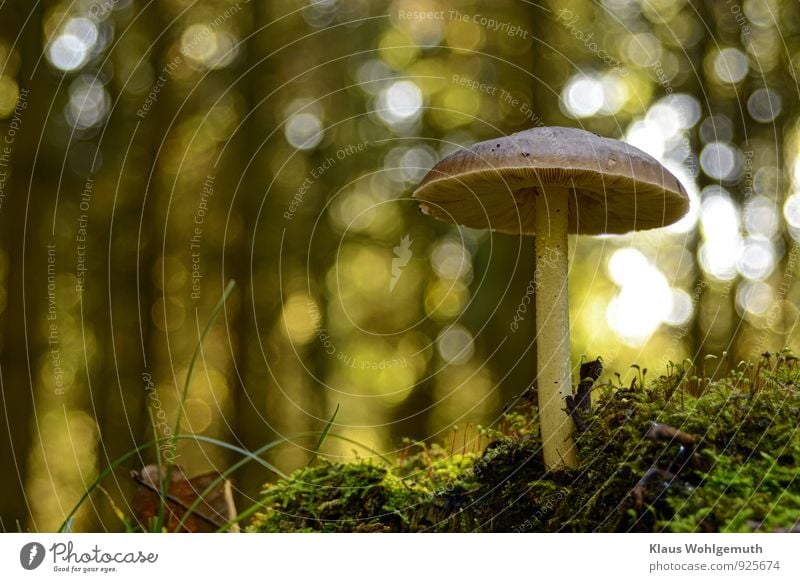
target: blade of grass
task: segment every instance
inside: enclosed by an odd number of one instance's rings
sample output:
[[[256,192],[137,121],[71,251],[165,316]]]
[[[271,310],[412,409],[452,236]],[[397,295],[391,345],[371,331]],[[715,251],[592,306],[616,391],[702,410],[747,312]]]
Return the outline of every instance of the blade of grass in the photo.
[[[257,456],[258,454],[215,438],[202,435],[181,435],[181,439],[189,439],[189,438],[216,445],[216,446],[236,452],[254,461],[268,469],[272,472],[283,478],[288,476],[275,466]],[[288,442],[287,439],[277,439],[275,442],[279,444],[282,442]]]
[[[179,404],[179,408],[176,419],[173,435],[179,434],[182,417],[185,413],[185,403],[188,397],[188,393],[191,379],[195,365],[199,355],[202,351],[202,344],[236,285],[235,280],[230,280],[225,289],[221,297],[215,306],[205,326],[200,335],[196,344],[190,360]],[[168,489],[171,478],[173,463],[168,461],[164,478],[161,486],[162,492],[160,499],[159,516],[156,525],[158,532],[163,528],[163,521],[165,505]]]
[[[154,440],[158,438],[155,421],[152,408],[148,406],[148,415],[150,419],[153,436]],[[161,476],[162,458],[161,453],[161,449],[159,446],[155,446],[158,471],[159,477]],[[159,523],[163,523],[165,504],[160,501],[159,504],[159,511],[156,522]],[[153,524],[154,533],[159,530],[155,530],[155,523]]]
[[[189,506],[184,501],[168,492],[166,502],[188,511]],[[207,515],[202,512],[194,510],[194,515],[211,526],[219,527],[219,523],[214,521],[213,517]],[[139,485],[160,496],[160,490],[146,481],[140,478],[134,477]],[[170,506],[170,514],[174,514],[173,508]]]
[[[322,445],[329,433],[331,428],[340,408],[340,404],[337,402],[336,408],[333,414],[326,425],[318,441],[306,466],[307,467],[311,465],[316,458],[319,451]]]
[[[256,461],[260,464],[281,477],[286,478],[285,474],[272,464],[256,456],[256,454],[231,444],[201,435],[172,435],[149,441],[128,451],[116,459],[104,469],[98,475],[82,495],[76,504],[67,516],[57,532],[62,534],[68,522],[70,522],[81,506],[107,476],[124,463],[139,454],[150,446],[158,446],[159,443],[170,440],[196,440],[216,445],[241,454],[252,460]]]
[[[87,498],[99,487],[101,482],[125,462],[137,455],[151,446],[157,446],[162,442],[173,440],[196,440],[209,443],[239,453],[246,457],[246,461],[234,464],[235,469],[230,469],[224,473],[227,476],[247,462],[255,461],[282,478],[289,478],[286,474],[270,463],[262,459],[258,455],[280,444],[311,436],[317,436],[322,433],[318,431],[307,431],[288,436],[271,442],[252,452],[211,437],[200,435],[171,435],[146,442],[124,453],[100,472],[79,499],[57,531],[57,533],[64,533],[67,527],[71,527],[75,515]],[[382,460],[388,466],[393,466],[392,462],[379,452],[349,437],[329,433],[326,438],[336,438],[363,448]],[[226,530],[238,521],[234,518],[224,526]],[[208,489],[204,494],[209,493]]]
[[[173,433],[178,434],[180,430],[181,419],[185,411],[184,405],[187,398],[192,374],[198,357],[202,350],[202,344],[227,300],[233,291],[236,285],[235,281],[231,280],[226,287],[221,298],[217,302],[203,330],[200,335],[191,357],[184,384],[180,402],[180,411],[177,417]]]
[[[68,524],[71,524],[73,517],[83,503],[99,485],[102,480],[121,464],[142,451],[153,444],[171,437],[166,437],[153,441],[149,441],[135,448],[128,451],[116,459],[98,475],[92,483],[87,489],[67,516],[57,531],[57,533],[64,533]]]
[[[217,533],[223,533],[236,524],[249,517],[263,506],[263,501],[268,498],[266,496],[259,501],[253,504],[217,530]],[[389,466],[393,466],[393,463],[382,454],[354,439],[333,433],[334,434],[326,434],[326,437],[337,438],[366,449],[380,459]],[[309,433],[302,433],[294,436],[301,436],[305,434],[321,434],[323,433],[311,432]]]
[[[131,522],[106,489],[102,486],[98,486],[98,490],[105,496],[107,501],[111,507],[114,514],[124,526],[126,530],[126,533],[134,533],[135,529]]]
[[[252,455],[257,456],[282,443],[291,441],[308,436],[320,435],[316,450],[328,436],[339,439],[364,448],[381,459],[387,466],[393,466],[392,462],[380,453],[369,447],[351,438],[335,434],[330,434],[330,428],[340,407],[338,405],[324,432],[312,431],[297,433],[280,440],[273,441],[254,451]],[[253,459],[249,457],[241,460],[230,467],[211,482],[207,487],[189,507],[187,511],[182,517],[178,525],[178,529],[202,500],[207,495],[228,476]],[[262,503],[258,502],[225,524],[218,532],[223,532],[247,517],[260,507]],[[284,479],[289,478],[275,470]]]
[[[265,497],[260,501],[255,503],[239,514],[233,519],[228,522],[218,529],[216,533],[224,533],[233,526],[240,523],[243,520],[249,517],[261,508],[264,502],[269,497]]]
[[[212,492],[220,483],[234,472],[258,456],[280,444],[308,436],[321,435],[313,452],[316,453],[328,436],[340,439],[365,448],[383,460],[386,464],[392,466],[391,462],[381,454],[353,439],[329,433],[340,407],[337,403],[336,409],[322,432],[312,431],[298,433],[282,439],[270,442],[256,450],[249,456],[239,461],[224,471],[209,484],[189,507],[181,518],[174,531],[178,532],[186,520],[208,494]],[[218,532],[223,532],[251,514],[240,514],[225,524]],[[288,478],[275,468],[274,472],[283,478]],[[249,508],[254,510],[261,506],[259,502]],[[226,446],[227,444],[217,440],[218,446]]]
[[[308,436],[315,436],[317,432],[307,432],[293,435],[284,439],[277,439],[266,444],[252,452],[251,456],[246,457],[230,466],[211,482],[200,494],[183,515],[174,531],[177,532],[183,525],[185,521],[207,495],[213,491],[219,484],[237,470],[252,460],[259,455],[279,445],[292,440]],[[288,477],[276,470],[275,472],[284,478]]]

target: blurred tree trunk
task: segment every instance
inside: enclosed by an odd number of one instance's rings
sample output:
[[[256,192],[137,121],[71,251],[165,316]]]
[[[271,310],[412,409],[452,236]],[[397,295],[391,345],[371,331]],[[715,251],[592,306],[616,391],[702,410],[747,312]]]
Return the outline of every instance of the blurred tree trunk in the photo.
[[[780,138],[782,147],[777,162],[780,167],[792,168],[792,153],[797,160],[797,149],[800,145],[800,81],[797,68],[793,67],[791,50],[795,56],[800,45],[800,3],[787,3],[783,8],[782,16],[775,24],[779,38],[783,39],[781,64],[777,66],[773,81],[776,88],[787,88],[782,94],[784,104],[782,113],[768,129],[780,131],[774,138]],[[776,324],[778,337],[780,341],[779,348],[787,347],[796,352],[800,349],[800,288],[797,284],[800,279],[800,241],[795,240],[786,227],[785,222],[781,222],[782,227],[778,240],[784,246],[784,254],[775,270],[774,279],[781,302],[774,306],[780,315]],[[800,181],[788,175],[774,200],[779,216],[788,197],[800,191]],[[794,263],[790,265],[793,257]]]
[[[687,250],[694,259],[696,276],[692,289],[703,289],[697,300],[687,341],[688,357],[698,366],[703,365],[703,358],[707,353],[707,340],[710,330],[703,322],[702,314],[706,305],[718,305],[713,299],[714,292],[700,264],[698,251],[703,236],[699,229],[691,235]],[[703,42],[697,44],[695,56],[692,60],[695,65],[698,84],[696,88],[703,112],[709,116],[714,115],[715,110],[714,99],[707,93],[706,72],[704,62],[709,50],[713,49],[717,42],[713,23],[707,0],[697,0],[691,4],[695,9],[699,24],[704,29]],[[697,186],[700,191],[710,183],[698,164]],[[702,141],[698,136],[697,145],[698,151],[704,146]],[[706,117],[701,115],[701,123]],[[702,194],[698,202],[702,204]]]
[[[37,172],[35,168],[43,162],[37,155],[46,156],[46,151],[39,151],[40,140],[46,140],[47,114],[55,87],[55,78],[50,75],[43,57],[43,38],[42,23],[44,10],[40,2],[33,5],[27,0],[12,0],[0,5],[0,35],[10,45],[15,45],[21,57],[21,69],[16,78],[21,91],[29,91],[26,98],[27,108],[21,111],[21,126],[13,139],[11,168],[5,190],[6,196],[0,218],[3,247],[7,255],[7,297],[2,323],[2,352],[0,356],[0,376],[4,409],[0,419],[0,470],[6,476],[4,492],[0,497],[0,530],[17,531],[18,527],[36,527],[30,520],[30,506],[24,489],[30,450],[35,446],[39,420],[34,416],[37,378],[42,362],[50,371],[47,337],[39,327],[47,306],[46,278],[48,263],[46,244],[55,244],[54,240],[41,240],[42,224],[52,220],[51,203],[55,189],[50,172]],[[0,135],[6,138],[9,127],[10,119],[0,122]]]
[[[278,85],[277,55],[269,56],[278,46],[274,39],[275,29],[280,24],[271,21],[273,16],[263,3],[251,3],[252,32],[247,42],[247,67],[253,67],[246,79],[247,118],[243,131],[247,146],[247,167],[235,203],[243,218],[243,229],[240,259],[233,264],[241,298],[241,310],[238,337],[237,373],[234,386],[235,417],[233,423],[233,437],[242,447],[252,450],[277,437],[279,433],[271,423],[276,409],[267,406],[269,395],[279,393],[274,387],[275,377],[265,365],[261,345],[268,354],[276,347],[268,338],[269,323],[280,319],[280,291],[278,266],[279,229],[260,230],[260,238],[256,238],[258,219],[267,220],[270,201],[267,191],[272,180],[268,136],[274,129],[274,113],[268,110],[271,103],[267,98],[271,88]],[[237,485],[240,490],[251,492],[259,491],[266,478],[262,468],[249,464],[237,473]]]
[[[114,192],[113,205],[108,203],[96,217],[106,230],[106,238],[93,246],[106,250],[104,280],[93,285],[91,299],[84,297],[84,306],[90,306],[97,315],[91,320],[103,328],[98,335],[98,349],[103,356],[100,380],[92,385],[100,400],[97,420],[102,444],[100,464],[105,465],[123,453],[154,437],[149,418],[145,374],[153,374],[146,350],[153,330],[151,311],[154,300],[151,278],[152,268],[158,254],[153,228],[157,224],[150,171],[156,168],[155,154],[163,137],[161,131],[169,121],[162,113],[163,106],[156,102],[145,120],[137,116],[144,95],[112,95],[117,103],[110,121],[113,129],[106,132],[108,142],[100,144],[108,163],[99,178],[104,178],[105,191]],[[131,25],[131,32],[120,40],[121,48],[110,56],[115,57],[126,50],[126,41],[135,43],[139,34],[147,38],[151,51],[140,67],[150,66],[157,77],[163,66],[163,55],[169,38],[157,4],[150,4],[143,8],[137,21]],[[154,459],[151,450],[141,452],[131,463],[132,467],[142,466]],[[110,507],[103,505],[102,522],[118,528]],[[134,484],[122,479],[122,497],[129,498]],[[97,252],[93,261],[100,271],[101,254]],[[127,78],[120,78],[117,85],[120,91]],[[117,70],[133,74],[117,62]],[[106,336],[111,342],[101,341]]]
[[[308,77],[298,90],[297,80],[276,91],[290,79],[303,71],[303,63],[310,66],[307,54],[326,54],[322,44],[313,48],[323,37],[332,46],[331,38],[323,32],[303,41],[303,57],[287,47],[307,25],[290,1],[269,4],[253,3],[253,35],[247,40],[249,73],[248,118],[244,125],[249,147],[243,190],[237,194],[236,207],[243,217],[243,251],[238,268],[243,303],[239,329],[239,381],[235,398],[236,406],[235,437],[248,448],[253,449],[281,436],[324,427],[313,417],[326,414],[326,397],[321,386],[304,366],[321,378],[326,368],[317,353],[319,341],[307,345],[294,345],[284,332],[283,304],[292,294],[306,291],[304,277],[315,277],[324,257],[314,261],[305,272],[310,226],[307,213],[299,212],[290,223],[283,218],[286,207],[304,178],[284,168],[278,172],[281,165],[292,152],[287,147],[280,124],[286,113],[286,106],[293,98],[324,92],[310,90],[304,85],[317,82],[317,77]],[[267,454],[284,470],[306,461],[309,454],[303,447],[313,446],[313,439],[308,439],[295,445],[288,444]],[[266,479],[275,477],[264,473],[262,468],[251,464],[240,473],[238,480],[244,490],[257,491]],[[322,207],[315,195],[304,202],[304,207]],[[297,159],[304,159],[307,153],[297,152]],[[310,281],[310,288],[314,290],[318,281]]]

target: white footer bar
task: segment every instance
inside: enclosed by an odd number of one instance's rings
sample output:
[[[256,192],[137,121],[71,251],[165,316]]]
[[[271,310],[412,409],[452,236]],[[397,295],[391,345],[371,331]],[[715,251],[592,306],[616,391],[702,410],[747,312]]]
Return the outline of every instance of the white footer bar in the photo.
[[[225,581],[239,575],[241,580],[313,580],[358,582],[426,580],[493,581],[520,579],[597,581],[613,575],[613,581],[719,580],[721,576],[757,581],[800,580],[800,535],[784,534],[550,534],[215,534],[0,534],[0,572],[2,580],[104,580],[140,582],[144,580]]]

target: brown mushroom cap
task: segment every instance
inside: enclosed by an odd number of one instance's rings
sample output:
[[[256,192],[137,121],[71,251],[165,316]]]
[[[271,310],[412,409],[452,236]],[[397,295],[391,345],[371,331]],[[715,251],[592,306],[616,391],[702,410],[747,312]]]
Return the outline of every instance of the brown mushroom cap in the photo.
[[[445,157],[430,170],[413,195],[422,202],[420,210],[441,220],[466,226],[514,234],[535,234],[535,197],[538,190],[556,186],[569,189],[569,232],[583,234],[617,234],[665,226],[675,222],[688,212],[689,198],[681,183],[653,157],[621,141],[605,138],[580,129],[557,127],[537,127],[508,136],[481,142]]]

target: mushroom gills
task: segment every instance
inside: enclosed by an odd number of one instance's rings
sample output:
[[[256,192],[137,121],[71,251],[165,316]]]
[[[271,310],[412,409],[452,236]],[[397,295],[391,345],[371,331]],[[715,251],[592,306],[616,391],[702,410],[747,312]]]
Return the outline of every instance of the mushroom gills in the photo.
[[[535,234],[535,207],[532,194],[536,193],[537,188],[521,188],[512,194],[508,192],[484,193],[480,198],[439,201],[421,201],[420,206],[421,212],[443,221],[478,229],[485,229],[508,234]],[[575,234],[593,234],[600,232],[607,234],[622,234],[641,229],[640,224],[651,225],[655,223],[670,224],[677,209],[670,207],[665,199],[662,205],[652,206],[652,200],[645,204],[637,204],[635,199],[631,199],[627,207],[611,204],[603,193],[578,188],[570,190],[569,211],[569,232]]]
[[[531,194],[513,193],[507,191],[488,194],[484,193],[479,199],[465,200],[450,200],[445,202],[425,201],[420,203],[421,211],[425,214],[443,221],[478,229],[489,229],[493,231],[510,234],[533,233],[534,228],[535,205]]]

